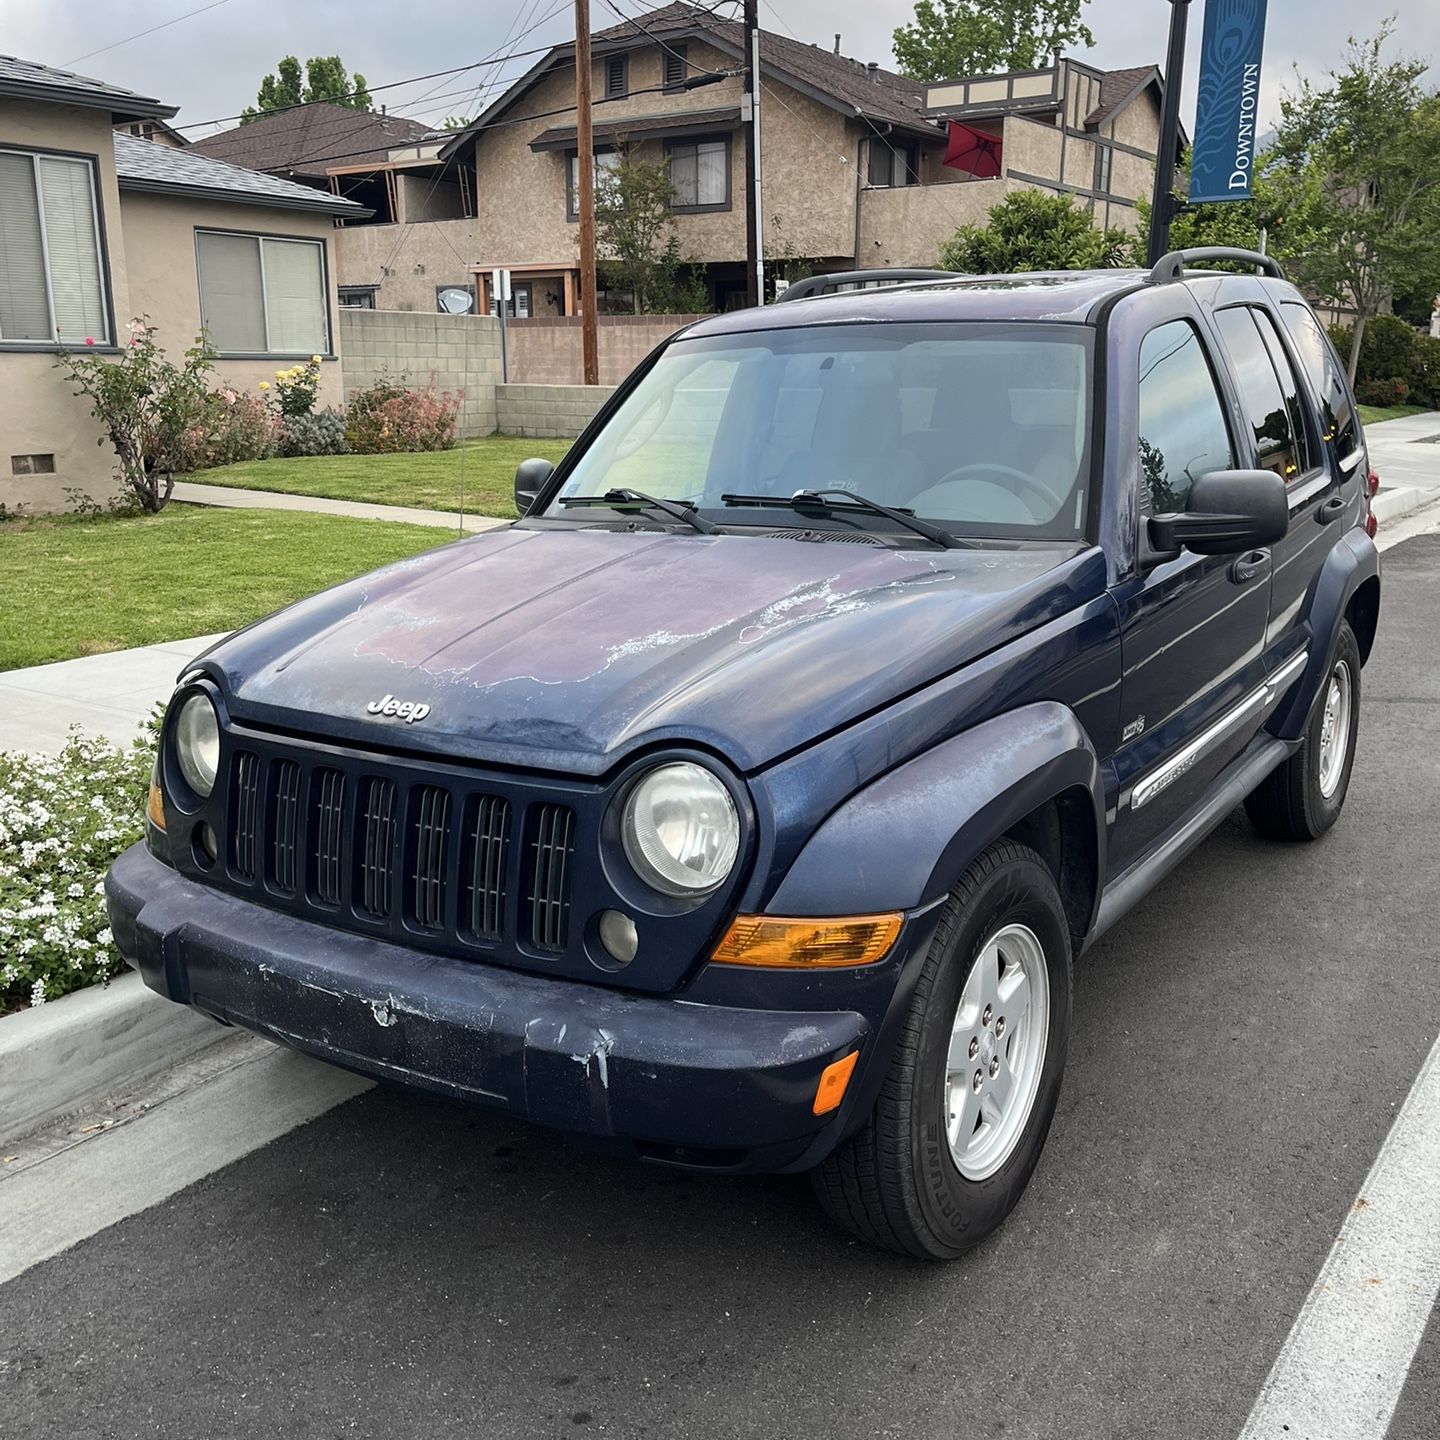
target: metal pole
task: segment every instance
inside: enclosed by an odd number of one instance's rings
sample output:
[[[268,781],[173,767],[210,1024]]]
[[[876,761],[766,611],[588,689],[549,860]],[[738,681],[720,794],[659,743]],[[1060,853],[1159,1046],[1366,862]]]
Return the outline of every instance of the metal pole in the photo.
[[[1186,33],[1190,0],[1171,0],[1171,15],[1164,84],[1164,98],[1157,154],[1148,240],[1148,261],[1152,266],[1168,251],[1170,226],[1176,207],[1173,192],[1175,153],[1178,140],[1180,98],[1183,75]]]
[[[744,15],[746,62],[744,97],[742,103],[742,118],[747,121],[745,150],[747,194],[747,303],[752,306],[764,304],[765,292],[762,229],[762,156],[760,138],[761,81],[760,68],[760,34],[758,16],[759,0],[745,0]]]
[[[576,41],[575,48],[580,272],[583,366],[583,376],[585,385],[596,385],[599,381],[597,324],[596,319],[597,286],[595,244],[593,140],[591,104],[591,54],[589,24],[589,0],[575,0]]]

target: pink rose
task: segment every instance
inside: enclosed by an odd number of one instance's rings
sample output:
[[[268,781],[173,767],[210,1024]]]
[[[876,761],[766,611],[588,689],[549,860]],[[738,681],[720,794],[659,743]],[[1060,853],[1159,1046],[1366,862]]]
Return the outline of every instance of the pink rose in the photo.
[[[86,337],[83,343],[87,346],[94,346],[96,342],[92,337]]]

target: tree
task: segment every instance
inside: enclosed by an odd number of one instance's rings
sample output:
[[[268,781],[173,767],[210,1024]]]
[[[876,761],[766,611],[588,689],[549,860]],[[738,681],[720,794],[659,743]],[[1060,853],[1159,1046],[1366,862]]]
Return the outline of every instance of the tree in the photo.
[[[1080,17],[1087,0],[918,0],[914,21],[893,31],[893,48],[900,70],[915,81],[933,81],[1015,69],[1039,69],[1049,64],[1055,52],[1080,43],[1087,47],[1094,45],[1094,36]]]
[[[1440,97],[1420,88],[1425,63],[1414,59],[1384,60],[1382,52],[1393,27],[1387,21],[1373,39],[1350,42],[1344,65],[1319,86],[1302,79],[1298,90],[1283,95],[1275,149],[1279,162],[1277,187],[1283,205],[1300,198],[1307,213],[1308,243],[1291,257],[1292,276],[1315,296],[1356,312],[1347,367],[1354,383],[1366,323],[1401,293],[1435,288],[1440,282]]]
[[[278,62],[276,73],[266,75],[260,84],[256,107],[248,107],[242,112],[241,124],[265,114],[316,101],[327,101],[358,110],[373,110],[373,101],[367,90],[365,77],[358,72],[351,78],[338,55],[310,57],[305,63],[304,84],[299,60],[293,56],[285,56]]]
[[[1090,215],[1066,195],[1024,190],[1013,192],[989,209],[987,226],[960,226],[953,238],[941,247],[939,263],[942,268],[973,274],[1111,268],[1128,263],[1131,237],[1121,230],[1096,228]]]
[[[596,170],[595,219],[596,248],[606,280],[612,288],[627,290],[633,295],[635,313],[693,313],[706,309],[706,294],[697,274],[682,258],[671,208],[675,198],[667,166],[638,161],[628,149],[621,147],[619,162],[607,170]]]

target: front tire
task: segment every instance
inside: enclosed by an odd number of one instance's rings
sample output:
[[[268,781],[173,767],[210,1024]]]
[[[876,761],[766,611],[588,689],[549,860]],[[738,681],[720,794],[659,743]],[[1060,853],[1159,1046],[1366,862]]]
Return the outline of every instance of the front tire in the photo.
[[[1358,739],[1361,669],[1359,646],[1349,622],[1342,622],[1331,670],[1316,699],[1300,748],[1276,769],[1246,798],[1245,807],[1254,827],[1266,837],[1288,841],[1313,841],[1325,833],[1338,819],[1346,797]]]
[[[920,976],[894,1057],[873,1111],[861,1129],[811,1173],[816,1194],[832,1219],[869,1244],[927,1259],[954,1259],[997,1228],[1019,1201],[1039,1159],[1058,1098],[1070,1031],[1070,929],[1053,876],[1038,853],[1009,840],[992,845],[967,869],[950,896]]]

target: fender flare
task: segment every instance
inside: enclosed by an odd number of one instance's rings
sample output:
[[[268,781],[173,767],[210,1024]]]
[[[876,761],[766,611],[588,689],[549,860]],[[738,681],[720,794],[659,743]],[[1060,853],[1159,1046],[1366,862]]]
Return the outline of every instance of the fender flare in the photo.
[[[1029,704],[981,723],[888,772],[854,794],[818,827],[790,868],[766,908],[769,914],[796,916],[917,910],[942,900],[964,870],[989,844],[1039,807],[1071,790],[1084,791],[1095,829],[1096,891],[1082,934],[1089,930],[1103,877],[1106,809],[1099,763],[1093,747],[1073,711],[1056,701]]]
[[[1287,740],[1302,736],[1314,700],[1331,665],[1341,623],[1356,592],[1371,579],[1378,581],[1380,570],[1379,552],[1372,539],[1356,526],[1333,545],[1319,573],[1310,602],[1308,620],[1312,641],[1308,664],[1267,727],[1274,734]]]

